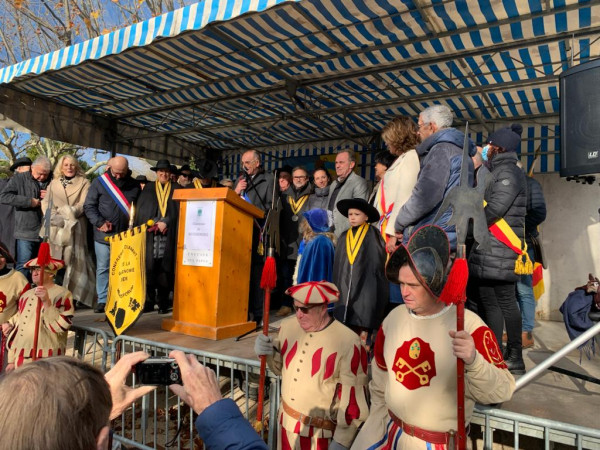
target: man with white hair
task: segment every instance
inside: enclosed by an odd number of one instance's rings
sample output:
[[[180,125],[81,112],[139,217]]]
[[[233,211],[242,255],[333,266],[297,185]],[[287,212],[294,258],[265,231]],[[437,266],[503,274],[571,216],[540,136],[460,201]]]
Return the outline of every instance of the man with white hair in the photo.
[[[418,121],[418,135],[420,142],[416,149],[420,162],[420,170],[417,180],[410,197],[400,210],[395,223],[395,230],[398,243],[407,242],[411,234],[422,226],[432,224],[444,198],[452,188],[459,184],[464,140],[464,134],[460,131],[451,127],[453,120],[453,114],[449,107],[442,105],[434,105],[421,112]],[[455,228],[447,223],[451,215],[450,208],[436,220],[435,224],[440,226],[448,235],[452,250],[456,249],[456,235]],[[472,157],[476,152],[474,144],[469,140],[469,152]],[[469,179],[472,184],[473,170],[472,161],[469,161]]]
[[[16,173],[10,180],[0,195],[0,203],[15,206],[15,230],[14,234],[16,241],[16,269],[25,275],[30,275],[23,265],[37,254],[40,241],[39,237],[42,219],[41,201],[45,196],[52,165],[49,159],[44,156],[40,156],[32,163],[30,171]]]

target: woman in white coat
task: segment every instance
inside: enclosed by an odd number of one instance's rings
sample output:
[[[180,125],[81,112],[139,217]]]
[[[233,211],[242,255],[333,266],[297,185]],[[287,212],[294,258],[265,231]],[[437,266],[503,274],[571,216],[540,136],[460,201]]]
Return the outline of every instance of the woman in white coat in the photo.
[[[404,203],[408,200],[415,185],[420,168],[419,159],[415,149],[417,142],[417,126],[411,118],[399,115],[386,125],[381,132],[382,138],[390,152],[397,157],[385,173],[379,187],[374,205],[380,214],[379,229],[386,242],[387,253],[392,253],[396,248],[396,240],[394,226],[397,216]]]
[[[66,271],[61,285],[71,291],[75,300],[89,307],[93,306],[95,291],[95,275],[87,246],[87,220],[83,210],[84,202],[90,185],[76,158],[70,155],[64,155],[58,161],[54,170],[54,177],[48,187],[48,192],[42,202],[42,207],[44,214],[52,201],[50,240],[52,258],[65,261]],[[44,233],[43,225],[40,233]]]

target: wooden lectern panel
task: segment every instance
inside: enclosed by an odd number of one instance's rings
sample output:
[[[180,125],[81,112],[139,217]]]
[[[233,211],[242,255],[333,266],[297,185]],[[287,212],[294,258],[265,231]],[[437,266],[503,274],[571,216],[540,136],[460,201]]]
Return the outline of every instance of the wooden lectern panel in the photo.
[[[173,318],[163,320],[162,329],[215,340],[228,338],[242,334],[255,328],[256,324],[247,320],[253,222],[255,217],[263,217],[263,212],[238,196],[230,188],[211,188],[207,189],[180,189],[175,192],[173,198],[181,201],[180,208],[175,279]],[[188,206],[197,201],[206,202],[216,202],[214,236],[214,246],[212,267],[189,265],[183,265],[186,230],[186,215]]]

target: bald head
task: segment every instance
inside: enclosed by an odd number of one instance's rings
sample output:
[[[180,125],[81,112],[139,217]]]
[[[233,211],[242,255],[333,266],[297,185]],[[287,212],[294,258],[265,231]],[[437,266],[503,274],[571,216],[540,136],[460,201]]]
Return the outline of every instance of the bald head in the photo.
[[[128,169],[128,161],[125,157],[121,156],[115,156],[108,161],[107,165],[113,177],[118,180],[123,178],[127,175]]]

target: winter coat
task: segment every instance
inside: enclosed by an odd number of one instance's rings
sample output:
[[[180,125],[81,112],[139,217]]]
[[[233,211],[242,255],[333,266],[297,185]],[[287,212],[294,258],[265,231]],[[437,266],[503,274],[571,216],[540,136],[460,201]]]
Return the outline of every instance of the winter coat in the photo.
[[[531,243],[530,236],[537,237],[539,234],[537,227],[546,219],[547,210],[542,188],[538,181],[531,177],[527,177],[527,211],[525,219],[525,233],[528,245]]]
[[[14,238],[17,239],[31,241],[38,241],[42,219],[42,215],[41,206],[32,207],[31,204],[32,199],[40,199],[40,191],[46,187],[49,181],[39,182],[32,177],[31,172],[15,173],[0,194],[0,203],[15,206]]]
[[[336,188],[340,183],[337,179],[330,185],[327,208],[326,209],[332,212],[333,216],[334,230],[333,230],[337,238],[350,227],[347,217],[341,214],[337,208],[337,203],[341,200],[345,199],[360,198],[366,200],[368,196],[368,189],[366,180],[352,171],[342,183],[335,198],[335,204],[331,204]]]
[[[464,134],[460,131],[453,128],[445,128],[430,136],[417,146],[416,150],[420,160],[420,171],[410,197],[402,207],[396,219],[395,226],[396,232],[403,233],[405,243],[411,234],[422,226],[432,224],[444,198],[450,190],[459,184],[462,159],[462,151],[464,143]],[[434,224],[441,227],[448,235],[450,242],[451,249],[456,249],[456,234],[455,227],[447,224],[452,214],[451,209],[447,209]],[[473,182],[473,163],[469,158],[469,187]],[[469,155],[474,155],[476,151],[474,144],[469,140],[470,148]]]
[[[272,202],[273,188],[273,176],[261,170],[261,171],[256,174],[248,184],[245,194],[250,202],[252,204],[265,212],[265,218],[267,212],[270,210]],[[240,182],[239,181],[239,178],[235,185]]]
[[[86,215],[94,229],[94,240],[99,243],[108,244],[104,239],[107,236],[111,236],[123,231],[127,230],[129,222],[129,215],[124,213],[118,206],[102,184],[98,177],[92,183],[89,189],[84,205],[84,210]],[[139,183],[129,176],[117,181],[117,185],[129,203],[136,200],[140,192]],[[105,233],[96,229],[102,225],[108,220],[113,226],[112,231],[108,233]],[[114,183],[116,181],[111,175],[109,170],[108,172]]]
[[[291,185],[285,192],[281,194],[282,209],[280,219],[281,247],[282,256],[290,260],[296,260],[298,256],[298,250],[302,237],[299,233],[299,224],[303,212],[308,210],[308,197],[298,212],[296,222],[293,219],[294,214],[289,200],[290,198],[297,202],[304,196],[310,196],[312,188],[311,183],[307,183],[302,189],[298,191]]]
[[[307,203],[306,211],[314,209],[322,209],[327,210],[328,203],[328,199],[330,186],[329,185],[322,188],[315,187],[308,200]]]
[[[525,174],[516,164],[518,158],[515,152],[496,154],[490,162],[491,173],[487,177],[486,188],[484,198],[487,203],[485,210],[488,227],[503,218],[522,242],[524,238],[525,219],[527,200],[527,184]],[[515,273],[515,264],[518,254],[491,235],[489,250],[485,251],[477,248],[473,249],[469,258],[469,272],[471,276],[478,278],[512,282],[518,280],[520,276]]]

